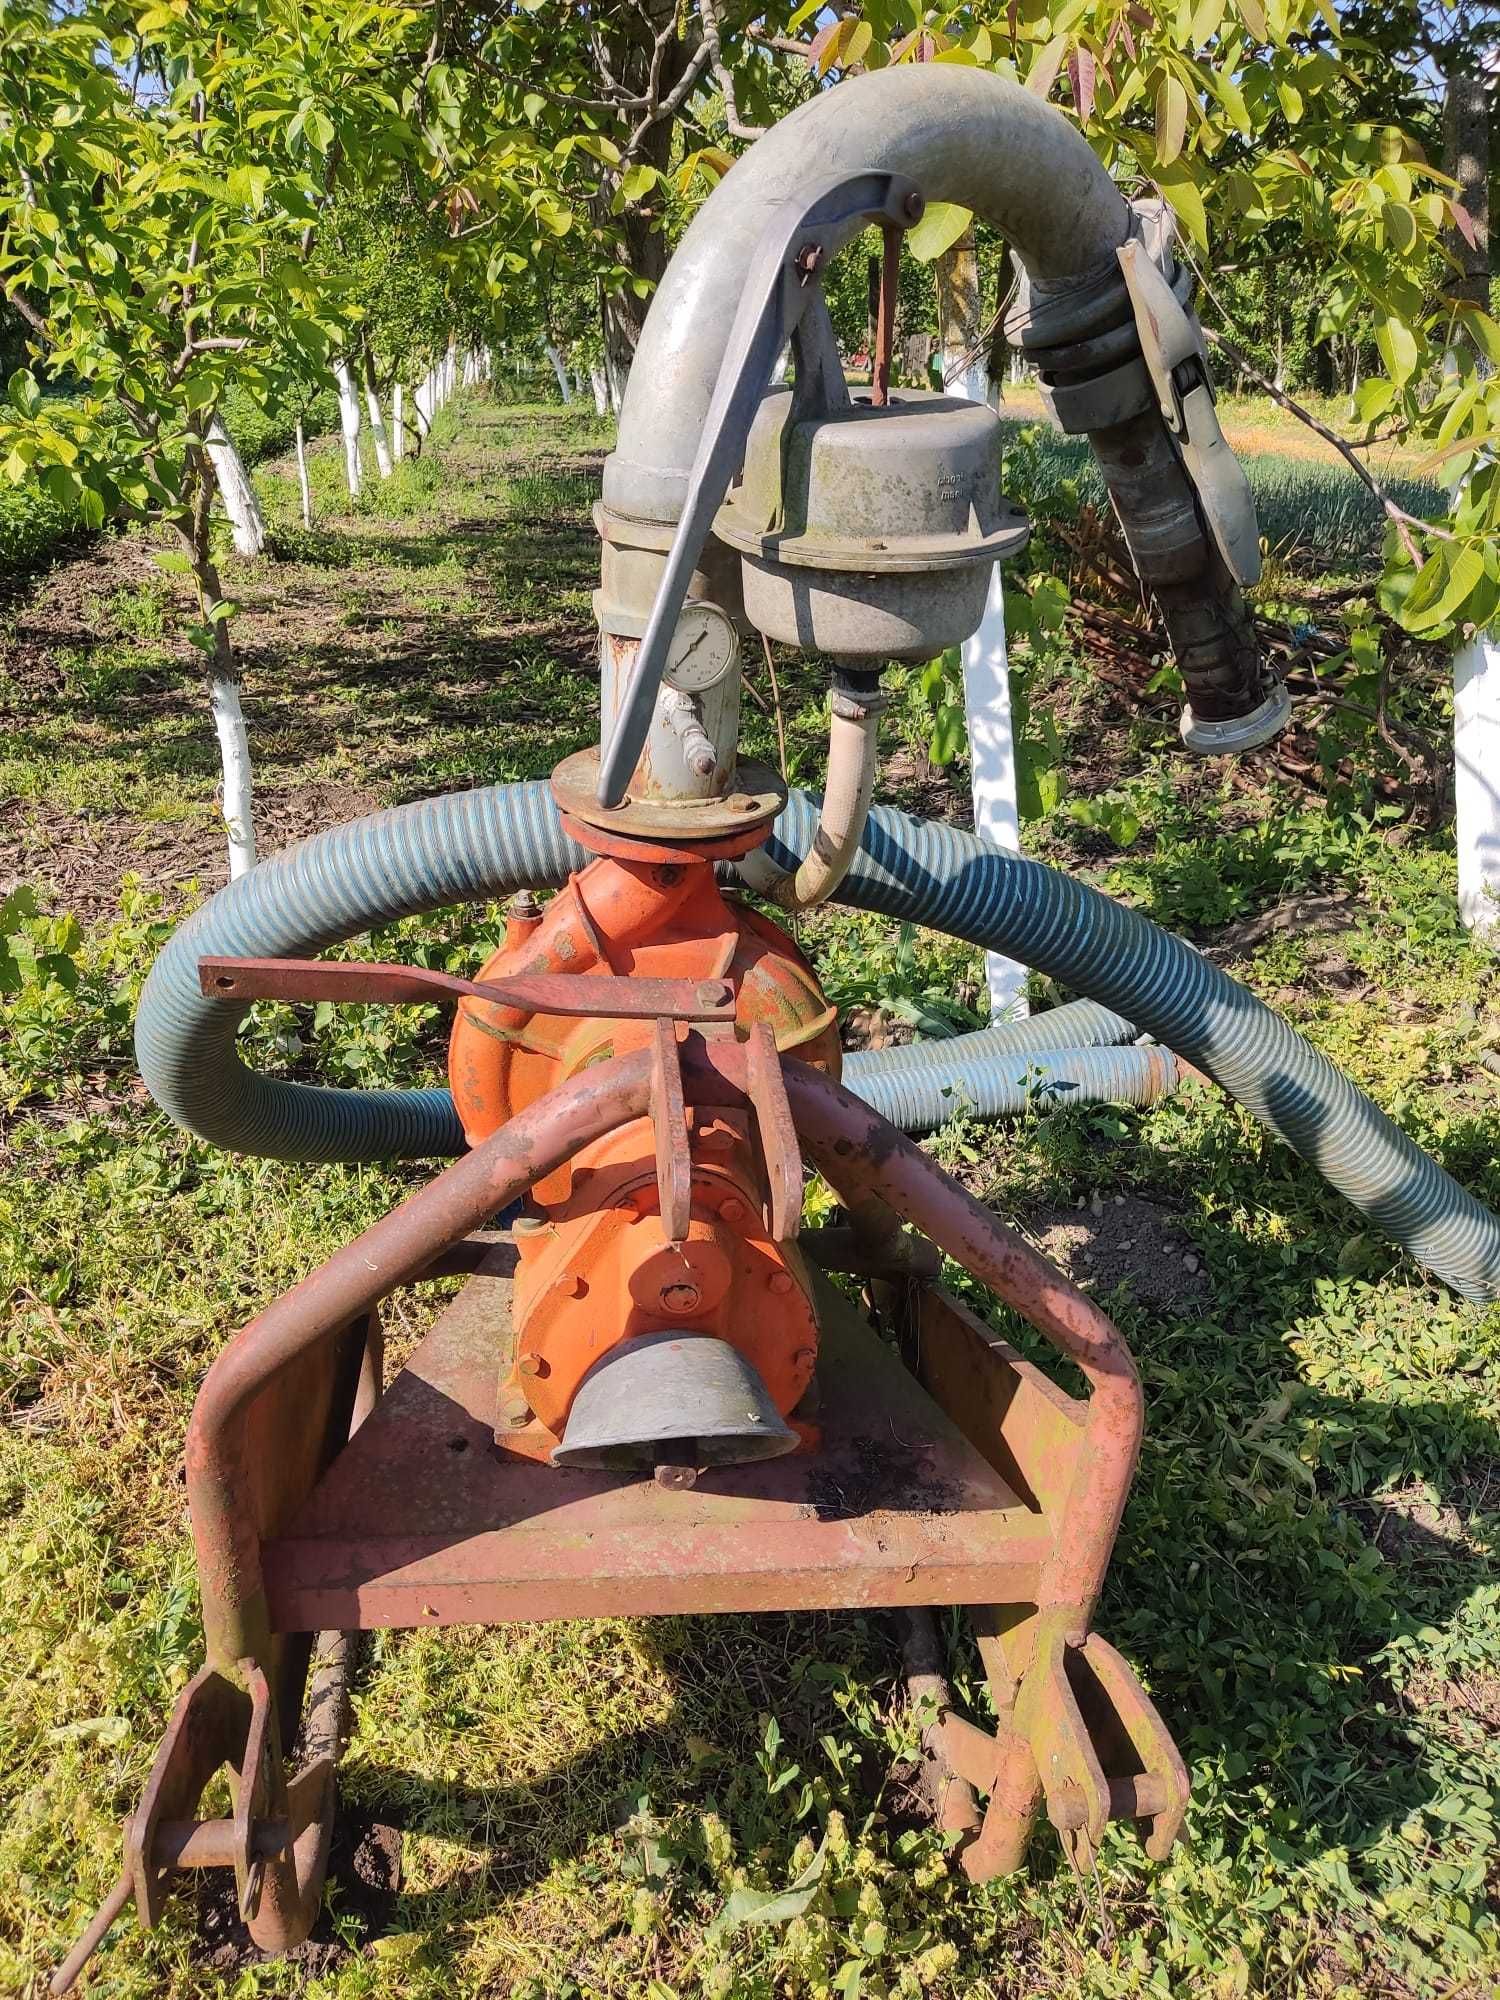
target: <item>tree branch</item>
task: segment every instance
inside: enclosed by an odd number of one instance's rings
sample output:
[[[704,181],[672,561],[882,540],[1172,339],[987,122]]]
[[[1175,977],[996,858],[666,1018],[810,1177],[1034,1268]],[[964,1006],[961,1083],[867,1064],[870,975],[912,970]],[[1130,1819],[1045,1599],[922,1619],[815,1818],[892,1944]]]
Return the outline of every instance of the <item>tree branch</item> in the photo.
[[[39,338],[50,343],[50,339],[45,320],[22,296],[19,292],[9,287],[0,287],[0,294]]]
[[[743,139],[754,139],[765,133],[766,127],[747,124],[740,118],[734,74],[723,56],[717,0],[700,0],[700,13],[704,44],[708,47],[714,76],[719,85],[724,104],[726,127],[731,136]]]

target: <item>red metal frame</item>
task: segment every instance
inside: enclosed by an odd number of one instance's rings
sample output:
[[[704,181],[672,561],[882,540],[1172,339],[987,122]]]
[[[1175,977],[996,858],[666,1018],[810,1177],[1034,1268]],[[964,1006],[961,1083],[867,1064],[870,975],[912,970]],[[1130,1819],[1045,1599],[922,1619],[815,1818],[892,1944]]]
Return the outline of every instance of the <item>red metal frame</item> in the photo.
[[[776,1061],[767,1037],[747,1043],[691,1028],[682,1040],[666,1029],[650,1048],[597,1064],[542,1097],[381,1220],[236,1334],[199,1390],[186,1445],[209,1662],[181,1700],[132,1828],[118,1889],[53,1985],[62,1992],[133,1885],[144,1922],[159,1911],[159,1887],[173,1868],[235,1862],[246,1919],[257,1942],[273,1952],[306,1936],[320,1902],[351,1640],[325,1631],[313,1685],[312,1761],[288,1778],[282,1732],[295,1732],[301,1685],[296,1628],[682,1608],[970,1602],[1000,1724],[993,1734],[938,1701],[925,1738],[976,1879],[1016,1865],[1041,1800],[1076,1864],[1085,1865],[1111,1816],[1147,1819],[1150,1852],[1163,1852],[1181,1824],[1187,1777],[1157,1714],[1118,1655],[1089,1630],[1142,1435],[1142,1393],[1124,1338],[1104,1313],[910,1141],[833,1081],[799,1060]],[[773,1207],[790,1227],[789,1132],[847,1203],[855,1258],[906,1277],[911,1362],[927,1393],[901,1390],[904,1434],[913,1426],[951,1486],[941,1501],[914,1508],[908,1488],[919,1456],[896,1454],[889,1472],[849,1505],[819,1502],[821,1465],[837,1482],[841,1449],[835,1411],[826,1416],[829,1453],[727,1469],[686,1490],[566,1473],[518,1460],[519,1516],[466,1539],[456,1562],[453,1537],[392,1552],[371,1520],[340,1513],[350,1495],[392,1489],[412,1509],[413,1465],[399,1458],[465,1420],[492,1434],[495,1369],[482,1336],[440,1370],[442,1321],[362,1437],[330,1446],[371,1403],[375,1308],[396,1287],[449,1269],[494,1269],[493,1237],[468,1241],[485,1222],[584,1146],[645,1113],[663,1088],[664,1041],[674,1046],[671,1078],[696,1110],[751,1108],[775,1157]],[[1091,1393],[1085,1403],[1067,1396],[930,1286],[911,1283],[925,1263],[903,1223],[975,1275],[1079,1367]],[[880,1411],[883,1371],[901,1373],[893,1349],[849,1348],[837,1400],[857,1431],[863,1394]],[[235,1822],[189,1823],[204,1784],[223,1763],[242,1774]],[[476,1348],[485,1389],[464,1385]]]

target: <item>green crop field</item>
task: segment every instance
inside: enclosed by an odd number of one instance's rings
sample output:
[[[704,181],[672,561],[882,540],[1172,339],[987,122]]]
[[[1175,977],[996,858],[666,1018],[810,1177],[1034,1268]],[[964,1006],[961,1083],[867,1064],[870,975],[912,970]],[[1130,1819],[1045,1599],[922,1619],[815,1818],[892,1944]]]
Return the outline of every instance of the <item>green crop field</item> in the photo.
[[[149,1938],[124,1922],[90,1975],[99,2000],[507,1996],[536,2000],[1175,1995],[1478,2000],[1500,1982],[1495,1896],[1500,1802],[1500,1310],[1464,1306],[1371,1232],[1318,1177],[1212,1086],[1191,1084],[1146,1112],[1087,1107],[941,1133],[933,1150],[1003,1215],[1070,1257],[1126,1331],[1146,1380],[1149,1435],[1097,1624],[1141,1671],[1193,1772],[1187,1839],[1157,1867],[1116,1827],[1092,1876],[1075,1879],[1045,1825],[1021,1874],[973,1890],[920,1807],[895,1638],[881,1616],[691,1618],[378,1635],[363,1652],[333,1883],[316,1939],[290,1962],[255,1963],[224,1903],[181,1888]],[[129,1047],[133,1004],[156,949],[223,869],[214,758],[184,591],[134,535],[99,541],[0,604],[0,879],[29,883],[0,917],[0,1298],[0,1992],[32,1994],[103,1895],[170,1704],[202,1657],[179,1447],[197,1383],[230,1331],[422,1179],[421,1168],[301,1167],[227,1157],[184,1136],[144,1098]],[[266,849],[343,817],[450,787],[536,776],[595,736],[590,509],[607,432],[589,418],[465,397],[444,414],[425,455],[350,509],[332,441],[313,452],[317,528],[303,531],[286,462],[261,475],[274,552],[253,564],[228,557]],[[1172,699],[1112,693],[1070,626],[1020,656],[1033,722],[1085,779],[1027,830],[1027,845],[1191,936],[1283,1011],[1482,1199],[1500,1203],[1500,1009],[1493,964],[1457,927],[1451,829],[1389,787],[1301,779],[1264,756],[1235,772],[1179,754]],[[329,1083],[407,1081],[441,1069],[443,1021],[430,1009],[260,1009],[245,1033],[250,1060]],[[968,948],[834,909],[801,925],[834,1000],[926,1018],[940,1000],[979,1005],[981,966]],[[884,727],[884,797],[963,819],[965,764],[933,767],[921,677],[902,671]],[[498,933],[497,911],[400,923],[367,949],[471,972]],[[827,682],[814,662],[779,664],[789,766],[817,784]],[[1438,739],[1450,725],[1440,671],[1412,680],[1404,716]],[[946,1622],[959,1697],[981,1721],[987,1700],[961,1620]],[[771,690],[760,675],[745,708],[751,753],[776,754]],[[427,1323],[428,1295],[389,1309],[397,1360]],[[1303,521],[1305,465],[1259,468]],[[1356,558],[1336,523],[1327,563],[1336,584]]]

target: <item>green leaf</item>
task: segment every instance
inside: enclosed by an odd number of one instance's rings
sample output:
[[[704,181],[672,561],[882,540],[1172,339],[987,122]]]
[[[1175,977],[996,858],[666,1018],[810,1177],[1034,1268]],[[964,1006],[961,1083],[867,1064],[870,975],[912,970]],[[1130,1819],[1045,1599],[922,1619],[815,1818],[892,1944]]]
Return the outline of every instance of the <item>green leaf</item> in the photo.
[[[1156,160],[1161,167],[1170,166],[1181,154],[1185,138],[1188,109],[1187,91],[1175,75],[1164,74],[1157,90],[1155,108],[1156,140]]]
[[[1416,218],[1411,208],[1401,201],[1387,200],[1381,213],[1389,244],[1399,255],[1404,255],[1414,247],[1418,240],[1419,232]]]
[[[1284,115],[1289,124],[1297,124],[1303,116],[1304,104],[1301,92],[1290,81],[1280,80],[1276,86],[1277,95]]]
[[[723,1909],[708,1928],[707,1936],[715,1939],[744,1924],[786,1923],[803,1914],[814,1900],[826,1862],[826,1838],[809,1864],[789,1889],[781,1892],[764,1892],[745,1887],[733,1891]]]
[[[1416,368],[1418,356],[1418,345],[1415,333],[1404,321],[1388,315],[1377,321],[1375,333],[1376,345],[1387,371],[1398,387],[1404,386]]]
[[[8,385],[8,397],[11,404],[22,416],[29,418],[34,416],[42,400],[41,391],[32,373],[26,368],[16,370],[10,377]]]
[[[231,202],[247,206],[258,212],[263,208],[266,190],[270,180],[270,170],[266,166],[245,164],[231,168],[227,178],[228,191]]]
[[[1458,305],[1457,310],[1463,325],[1487,359],[1494,365],[1500,366],[1500,325],[1486,312],[1466,300]]]
[[[920,220],[907,235],[906,244],[913,256],[921,263],[932,262],[955,244],[972,224],[974,215],[970,209],[944,202],[933,202],[927,206]]]
[[[1236,0],[1237,9],[1251,35],[1260,42],[1266,42],[1269,38],[1266,14],[1260,0]]]
[[[660,176],[657,168],[644,164],[638,163],[629,167],[621,178],[620,187],[624,200],[628,205],[637,202],[657,186]]]
[[[189,558],[184,552],[168,550],[153,551],[152,560],[159,569],[170,574],[189,574],[192,566]]]
[[[1400,622],[1407,630],[1417,634],[1429,632],[1455,618],[1484,580],[1484,562],[1480,551],[1472,545],[1456,548],[1446,543],[1428,559],[1402,609]],[[1437,586],[1424,590],[1430,571],[1439,571]]]
[[[1361,384],[1354,397],[1355,412],[1360,424],[1367,427],[1380,419],[1392,406],[1397,392],[1394,383],[1383,377],[1371,377]]]
[[[1206,212],[1201,193],[1186,167],[1180,163],[1175,170],[1168,172],[1159,171],[1155,177],[1158,187],[1171,206],[1196,247],[1206,253],[1208,244]]]

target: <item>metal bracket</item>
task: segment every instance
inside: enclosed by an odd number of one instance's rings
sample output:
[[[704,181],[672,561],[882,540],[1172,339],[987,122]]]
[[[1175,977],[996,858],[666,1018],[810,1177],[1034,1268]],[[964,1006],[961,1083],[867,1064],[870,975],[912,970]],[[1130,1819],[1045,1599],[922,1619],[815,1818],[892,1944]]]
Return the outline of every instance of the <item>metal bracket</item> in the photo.
[[[655,1154],[660,1214],[664,1233],[674,1246],[686,1241],[691,1218],[691,1160],[686,1127],[686,1111],[679,1048],[673,1022],[659,1018],[653,1039],[650,1112],[655,1134]]]
[[[746,1089],[756,1121],[769,1192],[768,1230],[773,1241],[783,1243],[796,1239],[802,1209],[802,1165],[801,1152],[782,1073],[782,1061],[769,1023],[759,1022],[751,1030],[746,1049]]]
[[[1015,1707],[1015,1726],[1030,1744],[1049,1816],[1075,1869],[1088,1870],[1111,1818],[1148,1822],[1145,1851],[1151,1859],[1163,1859],[1180,1831],[1189,1794],[1188,1774],[1160,1716],[1122,1656],[1096,1633],[1074,1644],[1056,1623],[1039,1635],[1036,1658],[1022,1681]]]
[[[1142,352],[1166,426],[1176,439],[1206,523],[1228,569],[1243,588],[1255,584],[1261,573],[1258,522],[1249,483],[1219,424],[1201,334],[1165,276],[1142,243],[1133,238],[1118,248],[1117,255],[1132,305]]]
[[[677,980],[583,974],[527,974],[478,982],[424,968],[381,963],[213,957],[199,959],[200,988],[207,998],[240,1003],[261,999],[297,1002],[436,1004],[467,996],[530,1013],[622,1019],[666,1019],[693,1022],[733,1022],[735,993],[728,979]]]
[[[925,202],[913,183],[893,173],[830,176],[807,193],[776,204],[752,259],[707,414],[684,503],[642,640],[601,758],[597,801],[606,810],[620,806],[646,739],[671,639],[712,522],[743,459],[750,429],[778,356],[817,293],[813,280],[830,259],[869,222],[908,228],[920,218]]]

